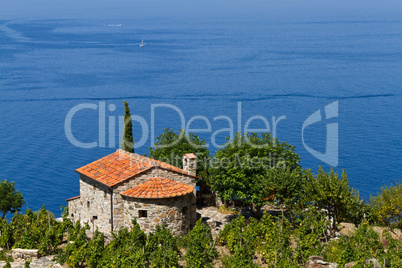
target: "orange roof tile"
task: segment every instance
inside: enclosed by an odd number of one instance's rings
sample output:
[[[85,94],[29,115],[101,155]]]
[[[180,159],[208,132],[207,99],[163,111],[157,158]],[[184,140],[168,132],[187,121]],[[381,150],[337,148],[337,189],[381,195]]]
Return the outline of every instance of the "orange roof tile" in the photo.
[[[191,186],[178,182],[163,178],[152,178],[141,184],[140,184],[122,193],[121,194],[126,196],[145,199],[155,199],[166,198],[185,195],[190,193],[195,189]]]
[[[117,151],[111,154],[78,169],[76,171],[110,187],[116,185],[145,171],[157,166],[157,167],[197,178],[197,176],[192,175],[185,171],[169,164],[133,153],[131,153],[118,149]]]
[[[74,200],[80,198],[80,194],[79,196],[73,197],[65,200],[66,202]]]

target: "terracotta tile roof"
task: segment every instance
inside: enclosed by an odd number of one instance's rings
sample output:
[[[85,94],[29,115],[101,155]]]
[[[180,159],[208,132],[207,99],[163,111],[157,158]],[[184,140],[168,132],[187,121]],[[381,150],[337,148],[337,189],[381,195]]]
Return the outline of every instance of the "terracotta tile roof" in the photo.
[[[80,198],[80,194],[79,196],[76,196],[65,200],[66,202],[74,200]]]
[[[157,167],[197,178],[197,176],[192,175],[185,171],[169,164],[132,153],[131,153],[118,149],[117,151],[111,154],[78,169],[75,171],[87,176],[101,183],[110,187],[114,186],[122,182],[154,167]]]
[[[166,198],[185,195],[190,193],[195,189],[191,186],[178,182],[163,178],[152,178],[141,184],[140,184],[122,193],[121,194],[126,196],[145,199],[155,199]]]

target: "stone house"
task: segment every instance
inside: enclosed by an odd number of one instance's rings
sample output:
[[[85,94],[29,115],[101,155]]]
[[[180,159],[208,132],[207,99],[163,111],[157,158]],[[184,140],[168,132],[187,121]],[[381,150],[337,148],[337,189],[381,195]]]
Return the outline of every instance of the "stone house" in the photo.
[[[183,170],[169,164],[132,153],[120,149],[113,153],[76,170],[80,175],[80,195],[66,200],[68,204],[70,219],[74,222],[79,221],[83,224],[88,223],[92,232],[94,228],[106,234],[125,227],[130,228],[132,224],[132,219],[136,218],[143,231],[148,232],[154,231],[157,225],[165,224],[175,235],[184,235],[196,224],[196,169],[196,156],[191,153],[183,156]]]

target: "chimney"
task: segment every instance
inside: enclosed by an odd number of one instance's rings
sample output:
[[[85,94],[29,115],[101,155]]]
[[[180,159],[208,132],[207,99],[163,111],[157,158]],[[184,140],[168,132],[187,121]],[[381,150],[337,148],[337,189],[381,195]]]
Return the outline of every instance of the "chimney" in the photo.
[[[183,170],[187,172],[192,175],[196,175],[197,165],[196,155],[193,153],[189,153],[184,155],[183,156]]]

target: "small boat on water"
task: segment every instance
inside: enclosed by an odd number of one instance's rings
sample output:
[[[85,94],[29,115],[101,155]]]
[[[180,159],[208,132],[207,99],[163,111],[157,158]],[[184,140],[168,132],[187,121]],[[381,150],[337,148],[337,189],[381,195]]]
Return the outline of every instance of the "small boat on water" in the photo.
[[[138,46],[142,47],[145,47],[145,43],[143,39],[142,40],[142,41],[140,45]]]

